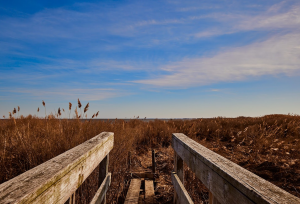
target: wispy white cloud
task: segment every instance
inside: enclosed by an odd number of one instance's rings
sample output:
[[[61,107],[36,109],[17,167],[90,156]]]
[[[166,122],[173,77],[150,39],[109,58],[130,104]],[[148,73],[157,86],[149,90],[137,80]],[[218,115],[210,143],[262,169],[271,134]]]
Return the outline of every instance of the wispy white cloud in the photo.
[[[288,34],[281,36],[274,36],[268,40],[241,47],[229,49],[211,57],[187,58],[181,61],[176,62],[160,67],[163,70],[169,73],[155,78],[140,80],[136,80],[135,83],[150,85],[161,87],[169,87],[184,88],[192,86],[198,86],[221,82],[230,82],[248,79],[250,77],[259,77],[265,75],[278,75],[283,74],[287,75],[298,74],[300,73],[300,49],[298,48],[300,45],[300,36],[298,32],[296,33]]]
[[[194,20],[197,19],[210,18],[221,23],[221,25],[211,27],[196,33],[194,36],[200,38],[207,37],[211,37],[235,33],[243,31],[264,30],[269,30],[267,31],[275,30],[279,30],[287,32],[294,32],[295,30],[300,31],[300,5],[295,5],[291,6],[288,10],[283,10],[282,8],[285,2],[284,1],[275,5],[263,12],[255,15],[243,14],[238,13],[234,14],[214,13],[206,15],[200,16],[193,16],[190,18]]]
[[[214,92],[220,92],[220,89],[212,89],[209,91]]]
[[[46,9],[25,18],[0,18],[0,39],[7,40],[0,49],[3,54],[11,53],[15,56],[19,53],[18,57],[30,58],[28,56],[38,59],[22,65],[23,72],[19,74],[19,78],[29,81],[35,76],[49,78],[53,78],[60,74],[69,72],[83,74],[98,74],[104,71],[143,71],[152,76],[147,79],[135,80],[135,82],[158,86],[175,87],[178,80],[185,86],[203,85],[223,81],[231,81],[244,79],[250,76],[259,76],[268,74],[293,73],[297,68],[295,64],[299,64],[297,56],[299,44],[297,40],[300,32],[300,6],[296,4],[287,9],[283,9],[285,2],[275,5],[264,12],[249,13],[220,11],[218,13],[212,9],[218,8],[210,3],[194,7],[174,2],[169,2],[175,7],[168,7],[168,12],[162,16],[160,11],[165,11],[164,7],[159,4],[149,8],[142,3],[135,2],[135,4],[124,4],[116,8],[106,8],[98,4],[78,4],[74,7],[53,9]],[[276,29],[280,31],[269,40],[238,48],[226,49],[211,57],[205,57],[201,56],[192,58],[188,56],[174,63],[174,58],[167,59],[173,62],[163,66],[155,66],[162,63],[147,64],[145,60],[148,56],[148,48],[168,43],[172,49],[172,41],[182,44],[196,42],[201,38],[254,30],[272,31]],[[123,52],[123,59],[112,60],[101,58],[102,50],[117,50],[122,46],[135,48],[131,55],[138,55],[140,47],[146,48],[141,61],[136,58],[132,57],[135,61],[126,60],[126,56]],[[42,51],[35,51],[34,46],[43,49],[43,45],[51,46],[52,52],[46,52],[39,56]],[[5,80],[11,72],[6,71],[0,78]],[[199,9],[210,9],[201,15],[197,15]],[[153,77],[153,72],[167,72],[164,76],[160,73]],[[30,75],[25,74],[26,68],[31,69]],[[76,76],[76,80],[83,80],[81,76]],[[207,21],[205,25],[200,25],[203,20]],[[57,56],[52,59],[45,56]],[[150,57],[156,50],[151,50]],[[98,57],[90,57],[91,53]],[[119,83],[127,83],[124,79]],[[126,80],[131,82],[136,78]],[[42,71],[37,75],[37,70]]]
[[[39,99],[54,99],[56,98],[62,100],[60,99],[67,100],[76,100],[77,98],[81,98],[85,100],[86,101],[96,101],[111,98],[119,97],[131,94],[132,93],[121,91],[116,89],[106,88],[103,89],[99,88],[87,88],[83,89],[79,88],[59,88],[61,89],[55,88],[47,89],[43,90],[39,89],[21,88],[18,88],[16,89],[0,89],[0,95],[4,96],[5,94],[10,93],[10,96],[18,95],[21,99],[23,97]],[[0,98],[4,98],[6,97],[2,97]]]
[[[253,31],[257,30],[274,31],[272,36],[266,39],[258,39],[255,43],[241,47],[224,49],[213,56],[207,57],[203,56],[196,58],[191,58],[187,57],[182,60],[159,67],[168,73],[147,79],[139,80],[134,81],[137,83],[162,87],[183,87],[198,86],[222,82],[228,82],[249,79],[249,77],[259,77],[265,75],[278,75],[283,74],[288,75],[295,74],[299,74],[300,68],[300,51],[298,48],[300,44],[300,6],[296,4],[287,9],[282,9],[286,3],[284,1],[266,10],[266,12],[254,15],[215,13],[199,16],[191,16],[190,19],[195,20],[210,18],[220,22],[220,26],[207,28],[193,35],[198,38],[211,37],[227,34],[231,34],[243,31]]]

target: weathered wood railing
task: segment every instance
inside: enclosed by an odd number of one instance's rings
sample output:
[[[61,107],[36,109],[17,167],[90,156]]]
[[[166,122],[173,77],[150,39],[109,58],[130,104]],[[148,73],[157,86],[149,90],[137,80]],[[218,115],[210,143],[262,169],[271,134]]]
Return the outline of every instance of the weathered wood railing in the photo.
[[[104,132],[95,137],[52,159],[16,177],[0,185],[0,203],[66,203],[75,203],[75,191],[85,180],[99,164],[99,179],[98,186],[99,188],[91,203],[105,203],[106,201],[105,195],[111,180],[111,175],[108,171],[108,159],[109,153],[113,147],[114,141],[114,133]]]
[[[276,203],[293,204],[300,203],[300,199],[296,197],[245,169],[208,149],[181,133],[174,133],[172,137],[172,146],[175,153],[174,164],[175,166],[174,171],[171,176],[175,190],[174,203],[193,203],[184,186],[184,175],[183,160],[188,166],[209,190],[209,203],[218,204],[250,204],[257,203],[261,204],[270,203]]]

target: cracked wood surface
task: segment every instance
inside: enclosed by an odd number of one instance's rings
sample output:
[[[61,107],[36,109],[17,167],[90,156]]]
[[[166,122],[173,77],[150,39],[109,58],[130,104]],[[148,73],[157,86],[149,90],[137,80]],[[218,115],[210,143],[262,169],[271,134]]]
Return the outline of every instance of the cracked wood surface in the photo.
[[[145,203],[148,204],[154,204],[155,194],[154,188],[154,184],[153,180],[145,180]]]
[[[132,204],[130,203],[138,204],[139,200],[140,191],[141,183],[141,179],[131,179],[130,185],[128,190],[124,204]]]
[[[103,132],[93,138],[38,166],[4,183],[0,185],[0,203],[59,203],[64,203],[76,190],[99,164],[106,155],[110,152],[113,147],[114,141],[114,133],[108,132]]]
[[[269,203],[276,203],[289,204],[300,203],[300,199],[278,187],[225,158],[210,150],[181,133],[174,133],[172,137],[172,146],[176,152],[209,190],[219,202],[223,204],[228,203],[236,204],[243,203],[247,204],[250,203],[258,203],[262,204]]]

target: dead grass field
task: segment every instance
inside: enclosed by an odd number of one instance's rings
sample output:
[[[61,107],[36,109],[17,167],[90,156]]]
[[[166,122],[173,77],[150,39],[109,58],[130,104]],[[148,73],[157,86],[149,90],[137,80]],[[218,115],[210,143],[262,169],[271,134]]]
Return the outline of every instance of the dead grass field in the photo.
[[[107,203],[123,203],[126,193],[127,181],[124,174],[127,170],[126,160],[128,152],[132,151],[134,165],[148,169],[147,159],[150,159],[149,153],[152,148],[156,149],[157,169],[160,175],[159,186],[156,190],[156,198],[159,203],[172,203],[173,190],[170,178],[170,174],[173,168],[173,151],[170,145],[172,133],[179,132],[183,133],[205,146],[267,180],[296,196],[300,198],[300,116],[286,115],[271,115],[255,118],[246,117],[232,118],[222,118],[162,121],[158,120],[146,122],[137,119],[126,122],[122,120],[108,121],[90,120],[82,121],[78,119],[66,120],[53,116],[44,119],[29,115],[25,117],[13,118],[0,121],[0,184],[56,156],[72,148],[104,131],[115,132],[115,145],[110,155],[109,171],[112,172],[112,184],[109,190],[107,198]],[[194,174],[185,166],[185,183],[188,190],[195,203],[205,202],[208,198],[207,192],[203,185],[195,178]],[[95,171],[79,189],[76,198],[78,203],[88,203],[95,193],[97,184],[97,172]]]

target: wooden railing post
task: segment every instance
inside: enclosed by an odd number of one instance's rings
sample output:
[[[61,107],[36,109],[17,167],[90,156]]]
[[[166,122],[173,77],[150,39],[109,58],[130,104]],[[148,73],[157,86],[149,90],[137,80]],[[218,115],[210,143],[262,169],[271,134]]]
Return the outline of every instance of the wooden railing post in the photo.
[[[174,152],[174,172],[175,172],[182,183],[183,185],[184,183],[184,177],[183,160],[176,154],[178,153]],[[178,202],[178,198],[176,192],[176,191],[174,191],[174,196],[173,203],[176,204],[180,202]]]
[[[66,204],[75,204],[75,196],[76,192],[75,191],[65,203]]]
[[[156,173],[156,168],[155,155],[155,151],[153,148],[152,153],[152,173],[156,174],[154,173]]]
[[[98,187],[99,188],[106,177],[106,176],[108,173],[108,168],[109,158],[109,154],[107,154],[105,158],[100,162],[99,167],[99,172]],[[105,194],[103,200],[101,204],[106,204],[106,196]]]
[[[221,204],[213,195],[210,191],[209,194],[209,204]]]

